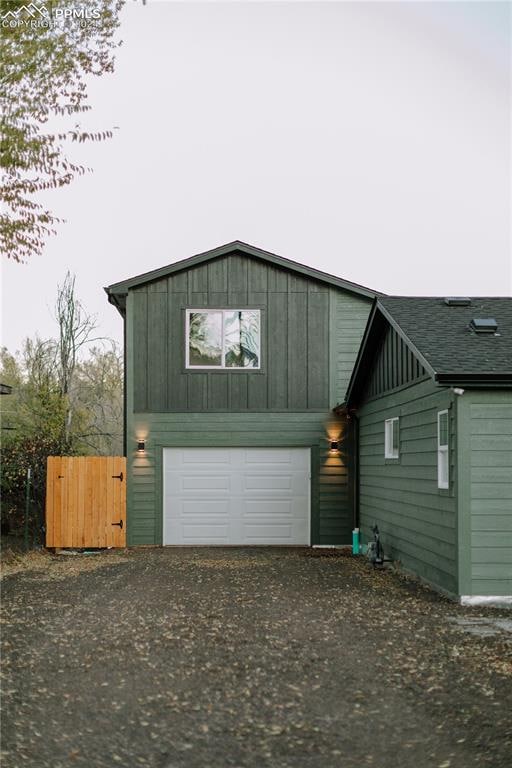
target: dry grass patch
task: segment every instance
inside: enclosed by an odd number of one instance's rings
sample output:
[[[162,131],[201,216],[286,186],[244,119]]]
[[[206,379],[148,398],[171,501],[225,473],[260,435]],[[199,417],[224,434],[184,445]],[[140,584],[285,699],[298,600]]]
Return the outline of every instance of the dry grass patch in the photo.
[[[256,558],[248,558],[240,559],[223,557],[219,558],[201,559],[197,561],[192,561],[192,564],[202,568],[203,567],[215,569],[231,569],[236,570],[248,567],[262,567],[262,561]]]
[[[45,550],[32,550],[28,552],[11,551],[3,553],[0,568],[0,578],[23,572],[37,574],[38,580],[49,581],[55,580],[60,581],[83,572],[89,572],[105,566],[116,565],[128,562],[130,557],[126,550],[109,550],[93,554],[55,555]]]

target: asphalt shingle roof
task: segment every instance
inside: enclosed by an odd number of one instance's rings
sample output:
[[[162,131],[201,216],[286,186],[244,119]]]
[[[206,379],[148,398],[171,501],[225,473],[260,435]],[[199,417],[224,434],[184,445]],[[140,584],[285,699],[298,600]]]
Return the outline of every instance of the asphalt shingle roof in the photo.
[[[441,297],[379,297],[378,301],[437,374],[475,374],[512,373],[512,298],[472,298],[469,306],[448,306]],[[480,334],[469,328],[472,318],[495,318],[498,327],[496,334],[488,333]]]

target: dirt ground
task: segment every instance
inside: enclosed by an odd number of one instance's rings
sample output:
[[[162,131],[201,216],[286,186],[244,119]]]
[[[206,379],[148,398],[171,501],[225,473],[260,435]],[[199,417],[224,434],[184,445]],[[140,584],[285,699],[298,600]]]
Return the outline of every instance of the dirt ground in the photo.
[[[423,768],[510,767],[512,750],[512,635],[498,628],[494,634],[473,635],[453,619],[482,617],[512,618],[505,610],[462,608],[391,571],[374,571],[364,559],[299,549],[154,549],[72,557],[41,555],[8,564],[3,581],[3,719],[2,726],[3,768],[149,766],[156,768],[322,768],[360,766]]]

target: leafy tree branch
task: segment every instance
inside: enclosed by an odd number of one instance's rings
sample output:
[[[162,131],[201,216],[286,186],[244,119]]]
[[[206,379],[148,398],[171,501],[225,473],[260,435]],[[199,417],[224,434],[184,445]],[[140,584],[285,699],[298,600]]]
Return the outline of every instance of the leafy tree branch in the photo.
[[[59,219],[38,200],[38,193],[68,185],[77,176],[85,173],[88,169],[69,160],[66,155],[66,145],[70,142],[99,141],[113,136],[111,131],[86,132],[78,123],[66,130],[51,130],[56,118],[78,117],[90,109],[87,99],[87,81],[90,76],[99,76],[113,71],[116,49],[120,43],[115,40],[123,0],[101,0],[101,17],[90,24],[69,23],[55,26],[35,27],[24,25],[2,28],[3,44],[0,75],[0,165],[2,169],[2,186],[0,194],[0,248],[6,256],[20,262],[41,253],[47,237],[54,233]],[[0,18],[10,11],[20,10],[24,3],[19,0],[0,0]],[[68,4],[63,0],[53,0],[44,6],[52,10]]]

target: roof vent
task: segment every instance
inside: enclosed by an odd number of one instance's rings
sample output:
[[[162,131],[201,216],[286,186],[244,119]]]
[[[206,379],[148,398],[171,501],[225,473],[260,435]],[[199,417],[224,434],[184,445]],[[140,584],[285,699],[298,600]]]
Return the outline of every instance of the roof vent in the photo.
[[[444,300],[445,304],[449,306],[467,306],[471,304],[471,299],[468,297],[446,297]]]
[[[472,318],[470,325],[471,329],[478,333],[496,333],[498,327],[495,318]]]

